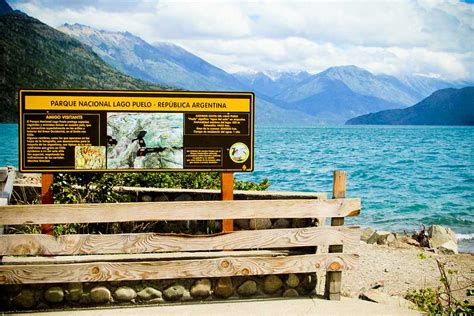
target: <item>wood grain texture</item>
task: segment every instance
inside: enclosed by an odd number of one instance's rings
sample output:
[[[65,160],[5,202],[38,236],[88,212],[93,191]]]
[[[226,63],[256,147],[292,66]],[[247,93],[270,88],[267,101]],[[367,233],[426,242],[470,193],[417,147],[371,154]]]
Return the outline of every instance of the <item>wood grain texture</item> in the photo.
[[[306,200],[255,200],[167,202],[101,204],[78,204],[62,205],[58,204],[46,205],[13,205],[0,207],[0,225],[42,224],[114,222],[172,220],[206,220],[264,218],[305,218],[358,216],[362,204],[359,198],[347,199],[319,200],[310,199]]]
[[[76,282],[120,281],[137,280],[160,279],[215,277],[256,275],[298,273],[307,273],[325,269],[335,260],[342,262],[341,270],[351,270],[354,266],[358,255],[340,254],[312,254],[305,255],[274,257],[229,257],[214,259],[156,261],[148,262],[108,262],[38,265],[0,265],[0,284],[20,284]]]
[[[234,174],[231,172],[223,172],[220,174],[221,178],[221,200],[225,201],[232,200],[234,199],[233,195],[234,187]],[[233,225],[233,220],[231,219],[224,219],[222,222],[222,231],[225,232],[230,232],[234,230]]]
[[[229,257],[243,257],[274,256],[287,256],[290,252],[286,250],[281,250],[277,251],[273,250],[256,250],[250,251],[246,251],[218,252],[184,252],[162,253],[134,254],[122,254],[100,255],[85,255],[63,256],[4,256],[0,261],[3,264],[15,265],[26,264],[50,264],[92,262],[128,261],[145,261],[179,259],[181,260],[188,259]]]
[[[255,249],[286,248],[338,244],[345,244],[349,249],[353,249],[359,245],[360,231],[358,227],[326,227],[315,227],[288,229],[252,230],[210,235],[201,235],[193,236],[187,235],[146,233],[140,234],[90,235],[65,235],[57,237],[39,234],[4,235],[0,236],[0,256],[23,255],[64,255],[142,253],[184,251],[203,251]]]

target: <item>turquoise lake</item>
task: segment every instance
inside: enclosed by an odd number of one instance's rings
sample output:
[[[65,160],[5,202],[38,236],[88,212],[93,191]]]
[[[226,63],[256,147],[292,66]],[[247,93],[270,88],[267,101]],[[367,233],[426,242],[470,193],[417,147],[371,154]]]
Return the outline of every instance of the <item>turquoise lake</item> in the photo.
[[[347,223],[400,232],[418,230],[421,224],[441,224],[452,228],[461,240],[460,250],[474,252],[474,127],[461,127],[367,126],[340,126],[336,127],[301,128],[256,128],[255,139],[255,172],[248,174],[238,174],[236,179],[259,181],[263,178],[269,178],[271,191],[303,191],[332,192],[332,170],[341,169],[348,171],[347,197],[362,197],[362,211],[359,217],[350,219]],[[0,136],[0,166],[10,165],[18,166],[18,147],[17,124],[3,124]]]

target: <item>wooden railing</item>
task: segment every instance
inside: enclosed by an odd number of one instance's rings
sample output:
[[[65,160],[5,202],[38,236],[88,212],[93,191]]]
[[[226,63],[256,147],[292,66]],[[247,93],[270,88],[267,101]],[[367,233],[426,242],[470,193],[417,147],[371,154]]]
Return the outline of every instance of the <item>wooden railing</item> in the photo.
[[[357,257],[356,250],[359,243],[359,228],[343,226],[341,220],[347,216],[357,216],[362,208],[360,199],[337,198],[330,199],[207,201],[101,204],[0,206],[0,225],[126,222],[141,221],[207,220],[267,218],[333,218],[332,226],[257,230],[244,230],[208,235],[191,235],[150,233],[102,235],[98,234],[65,235],[56,237],[44,234],[0,235],[0,254],[3,258],[0,267],[0,284],[17,284],[112,281],[238,276],[274,274],[307,273],[323,270],[328,272],[326,283],[326,296],[331,299],[338,299],[340,294],[340,271],[354,269]],[[314,253],[303,252],[301,247],[329,247],[329,253]]]

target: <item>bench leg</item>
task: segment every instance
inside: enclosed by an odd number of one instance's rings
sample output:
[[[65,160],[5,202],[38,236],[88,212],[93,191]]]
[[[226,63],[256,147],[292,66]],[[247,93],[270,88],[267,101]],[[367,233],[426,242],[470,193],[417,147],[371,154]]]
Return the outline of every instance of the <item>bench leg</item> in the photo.
[[[328,271],[326,275],[325,293],[325,297],[330,300],[340,300],[341,298],[341,286],[342,272],[340,271]]]

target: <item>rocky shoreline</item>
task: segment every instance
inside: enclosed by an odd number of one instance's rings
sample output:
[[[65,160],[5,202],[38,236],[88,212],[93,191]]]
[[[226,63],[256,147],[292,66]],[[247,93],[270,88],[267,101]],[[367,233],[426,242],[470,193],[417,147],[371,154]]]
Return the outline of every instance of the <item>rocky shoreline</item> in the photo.
[[[360,256],[357,268],[353,271],[344,272],[342,285],[343,289],[343,295],[350,297],[365,299],[390,305],[405,306],[412,306],[411,302],[404,300],[407,291],[428,288],[436,289],[441,288],[440,275],[437,260],[445,264],[447,269],[453,273],[449,275],[455,297],[462,301],[467,300],[471,306],[474,305],[474,297],[466,295],[466,289],[474,287],[474,254],[468,253],[457,253],[457,245],[454,232],[441,226],[433,225],[426,232],[424,241],[426,245],[411,236],[366,228],[362,230],[360,246],[358,252]]]

